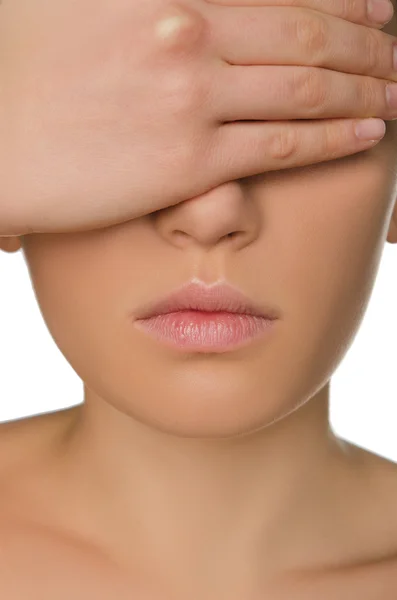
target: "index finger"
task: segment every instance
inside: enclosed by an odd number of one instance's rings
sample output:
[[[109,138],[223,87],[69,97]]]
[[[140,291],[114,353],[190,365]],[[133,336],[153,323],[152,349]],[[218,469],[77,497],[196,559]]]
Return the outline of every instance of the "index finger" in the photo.
[[[396,0],[390,3],[393,11],[387,19],[382,23],[378,23],[369,17],[368,10],[367,0],[277,0],[276,5],[274,0],[205,0],[210,4],[215,4],[225,6],[242,6],[249,7],[282,6],[308,8],[327,14],[358,24],[380,29],[393,18],[395,4]]]

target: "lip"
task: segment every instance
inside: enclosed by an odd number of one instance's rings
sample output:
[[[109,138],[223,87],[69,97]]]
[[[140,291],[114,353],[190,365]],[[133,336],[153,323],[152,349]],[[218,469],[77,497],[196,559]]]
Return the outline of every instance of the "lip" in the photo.
[[[260,317],[270,320],[274,320],[278,318],[278,313],[273,307],[267,306],[261,306],[257,304],[236,288],[227,283],[213,284],[209,286],[199,282],[189,282],[170,294],[164,296],[157,301],[147,304],[135,313],[135,320],[146,319],[154,316],[181,311],[189,311],[194,310],[206,312],[227,312],[237,314],[242,314]]]
[[[134,325],[157,341],[168,347],[184,352],[213,353],[221,353],[233,351],[244,348],[256,340],[269,339],[270,335],[274,330],[274,320],[243,314],[224,312],[187,311],[178,311],[171,313],[163,314],[136,321]]]

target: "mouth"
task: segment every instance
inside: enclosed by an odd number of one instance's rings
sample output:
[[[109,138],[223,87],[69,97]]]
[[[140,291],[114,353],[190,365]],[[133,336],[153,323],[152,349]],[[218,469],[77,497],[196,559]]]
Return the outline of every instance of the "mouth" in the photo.
[[[256,339],[270,333],[278,316],[274,308],[258,306],[248,298],[230,286],[222,285],[208,287],[190,283],[177,292],[143,309],[136,318],[135,324],[137,328],[147,333],[153,338],[169,347],[183,351],[200,352],[225,352],[244,347]]]

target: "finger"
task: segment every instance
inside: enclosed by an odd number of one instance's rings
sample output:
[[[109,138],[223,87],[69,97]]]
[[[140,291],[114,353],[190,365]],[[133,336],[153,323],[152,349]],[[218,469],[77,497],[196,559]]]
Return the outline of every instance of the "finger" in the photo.
[[[310,9],[269,7],[262,10],[255,8],[217,7],[210,19],[214,25],[212,35],[219,57],[231,65],[297,65],[321,67],[343,72],[365,75],[397,81],[397,73],[393,67],[393,43],[397,43],[397,38],[384,32],[348,22],[332,16],[324,15]]]
[[[234,66],[226,66],[220,72],[212,94],[211,105],[215,115],[223,122],[242,120],[262,120],[318,119],[352,117],[379,117],[386,120],[397,119],[397,110],[389,107],[386,96],[387,81],[371,77],[347,74],[315,67],[259,66],[246,67]]]
[[[366,0],[356,1],[358,0],[320,0],[303,0],[277,0],[277,6],[284,7],[282,6],[308,8],[320,11],[325,14],[331,15],[351,22],[364,25],[368,27],[380,28],[392,19],[393,11],[390,15],[390,18],[386,17],[386,20],[381,23],[374,22],[368,15],[367,4]],[[242,0],[207,0],[207,3],[222,6],[242,6],[261,7],[274,6],[274,0],[250,0],[246,3]]]
[[[263,172],[299,167],[331,160],[357,153],[374,146],[376,143],[358,139],[354,128],[362,119],[335,119],[318,121],[294,121],[286,123],[273,122],[263,123],[254,122],[250,123],[228,123],[219,128],[214,136],[212,145],[208,150],[206,158],[214,176],[213,187],[230,180],[230,173],[233,173],[233,179],[243,178]]]

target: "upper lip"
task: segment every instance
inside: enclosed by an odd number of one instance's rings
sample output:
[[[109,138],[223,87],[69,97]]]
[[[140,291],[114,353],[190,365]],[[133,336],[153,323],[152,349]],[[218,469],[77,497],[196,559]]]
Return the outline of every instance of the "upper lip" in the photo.
[[[169,295],[163,297],[158,301],[145,305],[141,311],[137,311],[135,315],[136,319],[143,319],[162,314],[185,310],[197,310],[214,312],[218,311],[245,314],[270,319],[277,319],[277,312],[271,307],[258,305],[234,287],[226,283],[219,284],[208,286],[201,283],[196,283],[190,282]]]

